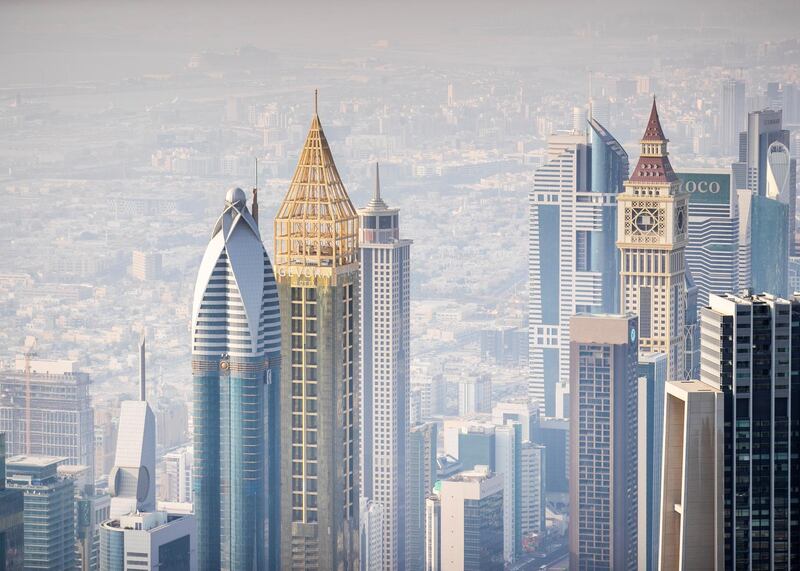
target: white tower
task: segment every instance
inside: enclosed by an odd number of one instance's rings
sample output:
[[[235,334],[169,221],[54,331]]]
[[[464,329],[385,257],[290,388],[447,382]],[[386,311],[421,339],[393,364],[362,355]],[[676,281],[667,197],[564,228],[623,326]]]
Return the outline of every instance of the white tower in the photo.
[[[406,505],[406,456],[409,428],[409,397],[410,281],[409,277],[411,240],[399,239],[399,209],[388,207],[380,195],[379,169],[376,164],[376,183],[373,197],[365,208],[359,211],[361,256],[362,388],[362,492],[365,497],[381,505],[383,512],[383,570],[405,569]]]

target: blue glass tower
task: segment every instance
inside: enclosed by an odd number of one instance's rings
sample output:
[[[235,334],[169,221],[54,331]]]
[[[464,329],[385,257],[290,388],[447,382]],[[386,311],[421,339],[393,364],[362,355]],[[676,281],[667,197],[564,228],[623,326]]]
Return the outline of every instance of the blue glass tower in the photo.
[[[277,417],[280,350],[280,329],[277,290],[271,263],[261,241],[257,221],[248,209],[244,192],[237,188],[227,191],[224,209],[215,226],[199,270],[194,296],[192,323],[192,360],[194,407],[194,461],[193,488],[198,540],[198,560],[201,569],[266,569],[277,565],[278,531],[276,502],[278,481]]]

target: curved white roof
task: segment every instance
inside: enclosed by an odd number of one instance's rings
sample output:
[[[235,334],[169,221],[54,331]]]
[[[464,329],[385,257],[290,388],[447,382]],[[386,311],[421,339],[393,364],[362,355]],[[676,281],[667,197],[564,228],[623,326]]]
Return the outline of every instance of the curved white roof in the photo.
[[[194,295],[192,318],[192,354],[219,357],[226,354],[233,356],[257,356],[280,351],[280,341],[277,290],[270,261],[261,241],[258,226],[247,208],[243,191],[237,188],[227,191],[224,210],[216,223],[198,272]]]

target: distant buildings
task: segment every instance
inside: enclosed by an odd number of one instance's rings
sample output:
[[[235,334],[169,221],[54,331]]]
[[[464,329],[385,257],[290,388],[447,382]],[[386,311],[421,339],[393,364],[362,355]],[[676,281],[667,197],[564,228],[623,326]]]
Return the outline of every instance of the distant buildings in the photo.
[[[575,313],[614,312],[617,306],[618,258],[614,244],[616,211],[616,197],[623,189],[622,184],[628,174],[628,158],[623,148],[598,121],[590,119],[591,146],[584,131],[562,132],[549,136],[546,163],[536,171],[533,190],[530,195],[529,260],[530,292],[529,313],[530,363],[529,396],[542,404],[544,413],[551,417],[556,414],[555,386],[567,380],[569,371],[568,326],[570,317]]]
[[[0,432],[0,566],[7,571],[22,571],[24,567],[24,518],[23,514],[24,502],[23,491],[6,488],[6,468],[5,435]]]
[[[280,443],[281,481],[280,490],[281,568],[286,569],[354,569],[359,566],[359,405],[359,284],[358,217],[336,169],[330,147],[315,111],[293,178],[274,221],[275,263],[281,312],[281,376],[283,380],[280,398]]]
[[[131,273],[134,278],[141,281],[152,281],[160,278],[162,270],[162,255],[157,252],[147,252],[139,250],[134,250],[132,254]]]
[[[490,471],[487,466],[477,466],[474,470],[466,471],[441,482],[439,495],[440,509],[440,529],[438,533],[440,553],[441,571],[502,571],[504,567],[503,552],[504,523],[503,518],[503,479]],[[434,542],[438,536],[435,531],[429,535]],[[431,511],[435,511],[435,505],[429,504]]]
[[[638,455],[637,450],[638,428],[637,413],[638,399],[636,370],[638,351],[637,318],[631,314],[627,315],[577,315],[570,321],[571,369],[570,384],[572,392],[570,417],[569,546],[571,569],[593,569],[636,570],[638,563]]]
[[[385,534],[384,529],[386,521],[382,504],[374,502],[362,497],[360,501],[360,571],[382,571],[388,563],[384,559],[385,548],[384,544]]]
[[[745,128],[746,120],[745,81],[736,79],[731,78],[723,80],[721,89],[720,122],[720,149],[723,154],[735,156],[738,152],[739,134]]]
[[[172,502],[177,502],[192,503],[192,483],[193,453],[191,447],[186,447],[179,450],[167,453],[163,457],[166,476],[166,490],[163,491],[163,499]]]
[[[60,477],[57,472],[57,466],[65,459],[47,456],[31,456],[19,455],[6,459],[6,488],[20,490],[24,495],[24,535],[25,569],[38,569],[56,571],[75,568],[75,555],[74,484],[71,479]]]
[[[482,373],[474,373],[459,379],[458,384],[458,414],[462,417],[484,412],[489,412],[492,406],[491,385],[491,378],[488,374]]]
[[[94,414],[89,391],[90,379],[88,374],[78,370],[77,364],[72,361],[30,359],[30,408],[27,402],[26,373],[26,359],[17,357],[15,370],[0,370],[0,432],[6,432],[8,454],[13,455],[27,454],[61,457],[67,464],[89,466],[94,475]],[[30,412],[30,437],[28,430],[28,408]]]
[[[406,476],[409,421],[410,361],[410,241],[400,239],[399,210],[388,207],[381,197],[378,165],[373,198],[359,213],[361,268],[361,349],[362,495],[380,505],[383,519],[382,570],[405,569],[406,511],[407,483]]]
[[[238,187],[227,191],[223,211],[216,223],[197,275],[192,315],[192,368],[194,392],[193,440],[194,460],[192,495],[197,522],[198,561],[201,569],[265,569],[270,559],[277,558],[277,521],[278,469],[279,457],[276,443],[278,427],[277,410],[280,335],[277,290],[271,264],[263,245],[257,223],[247,206],[245,193]],[[270,540],[265,540],[268,525]]]
[[[625,192],[618,197],[617,243],[621,255],[620,285],[620,304],[623,311],[638,315],[639,349],[642,353],[657,352],[667,354],[669,379],[683,378],[685,370],[685,354],[687,290],[685,259],[685,249],[688,237],[688,195],[681,187],[680,180],[673,170],[667,154],[668,139],[664,136],[654,98],[649,120],[641,140],[641,156],[629,179],[625,184]]]

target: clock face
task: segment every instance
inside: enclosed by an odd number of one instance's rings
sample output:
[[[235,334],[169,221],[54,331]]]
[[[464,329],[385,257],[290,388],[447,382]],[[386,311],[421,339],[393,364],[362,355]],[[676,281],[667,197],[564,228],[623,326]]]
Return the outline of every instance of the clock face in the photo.
[[[634,221],[634,225],[638,231],[644,233],[648,233],[652,231],[655,226],[656,222],[655,218],[651,214],[646,212],[643,212],[638,214],[638,215]]]
[[[631,344],[635,343],[637,334],[635,328],[631,328],[630,331],[630,340]]]

